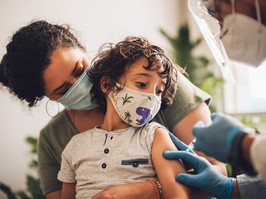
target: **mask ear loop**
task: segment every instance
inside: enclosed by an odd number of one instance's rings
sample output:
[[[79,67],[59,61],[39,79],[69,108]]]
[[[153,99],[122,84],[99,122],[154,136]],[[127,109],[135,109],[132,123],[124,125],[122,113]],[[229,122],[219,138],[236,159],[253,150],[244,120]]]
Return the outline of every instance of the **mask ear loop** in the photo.
[[[232,10],[233,20],[237,20],[234,18],[236,17],[235,12],[236,14],[235,9],[235,0],[231,0],[231,6]],[[228,32],[231,27],[227,27],[224,31],[221,32],[220,38],[222,39]]]
[[[232,9],[232,13],[235,17],[235,0],[231,0]]]
[[[258,22],[261,24],[261,29],[259,30],[262,30],[263,24],[262,26],[261,17],[260,8],[259,4],[259,0],[255,0],[256,13]]]
[[[51,102],[51,101],[49,98],[46,103],[46,106],[45,107],[47,115],[51,117],[52,118],[53,118],[57,115],[59,114],[60,110],[59,104],[60,103],[56,102],[57,106],[57,113],[54,115],[50,114],[48,110],[49,102]]]
[[[255,0],[256,13],[258,22],[260,23],[260,29],[258,30],[260,34],[261,32],[262,34],[263,29],[263,25],[261,21],[261,15],[260,11],[259,0]],[[261,45],[261,40],[259,40],[258,43],[257,51],[258,53]]]
[[[261,16],[260,12],[259,1],[257,0],[255,0],[255,4],[256,10],[257,19],[259,22],[260,24],[261,22]]]

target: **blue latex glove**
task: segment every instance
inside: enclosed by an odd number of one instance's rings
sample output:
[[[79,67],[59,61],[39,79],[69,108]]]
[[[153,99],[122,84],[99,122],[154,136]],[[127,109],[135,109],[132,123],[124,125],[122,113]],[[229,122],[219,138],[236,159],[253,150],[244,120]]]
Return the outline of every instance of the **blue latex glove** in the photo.
[[[184,143],[171,133],[169,131],[169,135],[172,141],[179,150],[180,151],[185,151],[189,152],[193,154],[196,154],[193,150],[188,147],[189,146]]]
[[[220,161],[228,163],[229,161],[229,156],[233,141],[238,134],[242,134],[247,131],[246,127],[233,117],[228,116],[221,114],[215,113],[211,115],[213,123],[207,126],[206,126],[200,121],[196,123],[193,127],[192,131],[196,138],[196,141],[194,147],[195,150],[201,151],[207,155],[215,158]]]
[[[163,154],[165,158],[172,160],[182,159],[191,165],[194,169],[195,173],[193,174],[188,174],[184,173],[176,175],[176,181],[177,181],[185,185],[194,187],[199,189],[207,193],[213,197],[225,199],[230,199],[233,188],[233,180],[223,175],[210,164],[205,158],[197,156],[198,155],[185,151],[165,151]],[[179,141],[177,147],[182,143]],[[182,146],[185,147],[187,146]]]
[[[187,174],[183,173],[176,176],[176,181],[177,181],[185,185],[194,187],[199,189],[207,193],[213,197],[226,199],[230,199],[233,188],[233,180],[223,175],[216,169],[204,158],[199,156],[185,144],[177,138],[171,133],[169,133],[171,139],[175,145],[179,150],[178,152],[174,151],[164,151],[163,156],[167,159],[174,160],[181,159],[185,162],[190,164],[196,173],[192,174]]]

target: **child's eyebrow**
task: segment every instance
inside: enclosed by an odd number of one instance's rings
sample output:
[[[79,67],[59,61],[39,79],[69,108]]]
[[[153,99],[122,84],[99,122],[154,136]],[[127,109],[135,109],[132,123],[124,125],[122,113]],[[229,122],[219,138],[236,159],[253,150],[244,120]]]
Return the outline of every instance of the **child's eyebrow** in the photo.
[[[142,77],[148,79],[152,79],[152,76],[150,74],[146,73],[135,73],[137,74],[133,74],[132,76],[137,77]]]
[[[147,73],[137,73],[132,75],[139,76],[151,77],[151,75]]]
[[[152,78],[152,76],[150,74],[146,73],[135,73],[137,74],[133,74],[133,76],[143,76],[148,78]],[[161,78],[161,81],[164,86],[165,86],[167,81],[166,78]]]

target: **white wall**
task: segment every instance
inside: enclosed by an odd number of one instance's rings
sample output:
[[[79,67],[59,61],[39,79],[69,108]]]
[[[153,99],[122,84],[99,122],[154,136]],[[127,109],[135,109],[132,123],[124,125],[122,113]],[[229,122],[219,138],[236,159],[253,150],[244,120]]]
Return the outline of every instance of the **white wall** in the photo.
[[[163,28],[171,34],[175,34],[178,23],[186,19],[186,0],[93,0],[22,0],[0,0],[0,52],[1,58],[5,51],[5,47],[12,33],[33,19],[45,19],[51,22],[65,23],[69,24],[79,32],[87,47],[88,52],[95,52],[102,43],[109,41],[119,41],[127,35],[141,35],[147,37],[152,41],[155,42],[167,51],[169,48],[167,41],[159,32],[158,28]],[[47,122],[51,118],[46,114],[44,102],[37,108],[29,110],[8,93],[0,91],[0,180],[11,186],[13,190],[26,189],[25,180],[25,174],[30,171],[28,164],[30,159],[28,146],[25,142],[26,135],[33,135],[38,136],[40,130]]]

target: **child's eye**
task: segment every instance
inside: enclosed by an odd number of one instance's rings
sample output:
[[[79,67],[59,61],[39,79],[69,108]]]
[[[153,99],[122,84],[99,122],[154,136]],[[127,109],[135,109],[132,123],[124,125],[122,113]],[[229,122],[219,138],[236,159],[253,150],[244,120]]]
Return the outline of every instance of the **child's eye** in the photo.
[[[137,84],[140,88],[144,88],[148,85],[142,82],[137,82]]]
[[[157,90],[156,94],[159,95],[161,95],[163,92],[163,90]]]

